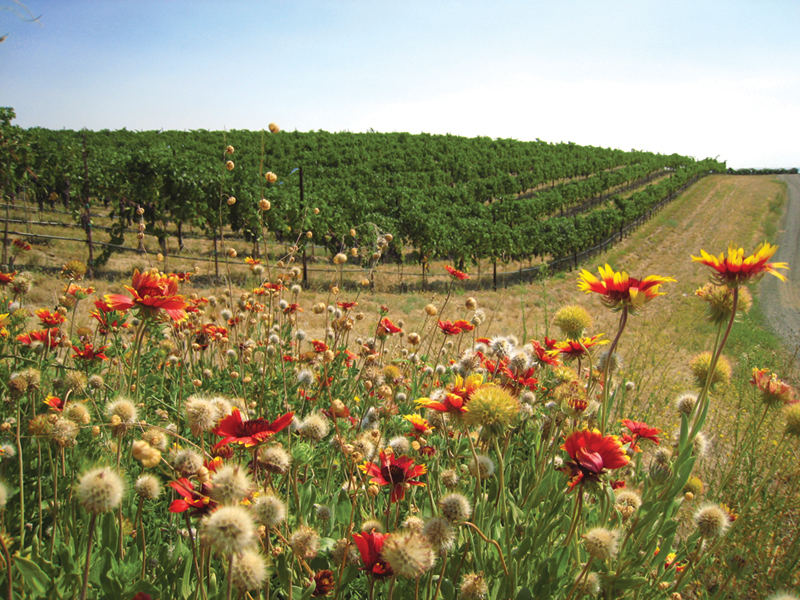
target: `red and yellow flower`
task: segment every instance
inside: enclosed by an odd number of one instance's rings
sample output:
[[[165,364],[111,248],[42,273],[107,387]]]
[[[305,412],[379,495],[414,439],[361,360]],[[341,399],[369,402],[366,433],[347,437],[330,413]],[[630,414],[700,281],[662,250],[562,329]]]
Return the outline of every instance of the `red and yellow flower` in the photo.
[[[210,488],[207,484],[201,484],[201,490],[195,490],[192,482],[185,478],[181,478],[176,481],[169,482],[168,485],[174,489],[181,497],[172,501],[169,507],[169,512],[176,513],[180,513],[193,508],[195,516],[204,515],[210,513],[216,506],[216,502],[207,495]]]
[[[761,399],[764,404],[768,406],[774,406],[778,404],[789,404],[793,402],[795,397],[793,388],[788,384],[778,378],[776,374],[767,369],[762,369],[754,368],[752,372],[753,376],[750,383],[756,387],[761,393]]]
[[[584,480],[598,482],[601,476],[609,471],[621,468],[627,465],[630,459],[618,437],[613,435],[603,436],[599,430],[584,429],[579,431],[573,431],[566,439],[561,448],[567,452],[572,460],[565,463],[561,470],[570,476],[569,488],[573,488]]]
[[[0,285],[5,286],[13,282],[17,273],[15,270],[14,272],[6,273],[0,272]]]
[[[459,416],[467,411],[466,405],[473,393],[483,385],[484,382],[482,374],[472,374],[465,379],[457,375],[455,382],[445,391],[444,396],[440,402],[429,398],[421,398],[415,401],[418,405],[441,412],[446,412],[455,416]]]
[[[615,272],[607,263],[604,267],[599,267],[600,278],[595,277],[592,273],[584,269],[578,278],[578,288],[586,293],[597,293],[602,296],[601,300],[603,304],[615,312],[627,306],[632,312],[642,308],[645,304],[664,293],[659,291],[660,286],[668,282],[675,282],[672,278],[652,275],[641,280],[631,277],[625,272]]]
[[[387,454],[381,451],[379,455],[380,465],[372,462],[366,462],[358,468],[367,475],[371,476],[370,483],[380,486],[391,486],[390,504],[404,499],[406,486],[425,486],[423,482],[413,480],[427,472],[427,467],[423,465],[415,465],[413,459],[407,456],[396,457],[392,454]]]
[[[124,312],[133,308],[139,308],[145,316],[155,316],[162,310],[175,321],[180,321],[187,316],[186,310],[188,303],[184,296],[178,294],[178,282],[177,278],[151,271],[141,273],[136,268],[132,278],[132,286],[124,286],[131,293],[132,297],[119,294],[111,294],[104,297],[107,305],[110,309]]]
[[[39,318],[43,328],[54,328],[59,326],[66,321],[66,317],[58,312],[52,312],[46,308],[42,308],[35,311],[35,315]]]
[[[211,432],[224,438],[214,447],[221,447],[230,443],[239,444],[247,448],[259,445],[275,434],[281,431],[291,423],[294,413],[290,412],[271,422],[263,418],[252,419],[243,421],[240,410],[234,408],[231,414],[220,421],[216,428]]]
[[[404,415],[403,419],[410,422],[413,428],[411,432],[407,434],[410,437],[418,438],[422,436],[429,435],[433,429],[428,421],[419,414],[413,414],[409,415]]]
[[[751,255],[745,257],[743,248],[731,243],[728,248],[727,257],[722,252],[717,258],[701,249],[701,257],[692,256],[692,260],[710,267],[715,271],[712,275],[712,281],[734,287],[759,280],[764,274],[769,273],[786,282],[786,277],[776,269],[790,269],[787,263],[772,263],[768,262],[778,248],[765,242],[759,245]]]
[[[438,326],[445,335],[455,335],[474,330],[474,326],[465,320],[459,320],[452,322],[449,320],[444,321],[438,320]]]
[[[24,345],[30,346],[36,342],[39,342],[51,349],[57,347],[60,342],[61,336],[60,331],[56,329],[45,329],[41,330],[36,330],[23,334],[19,335],[14,339]]]
[[[547,352],[550,356],[555,357],[560,355],[566,358],[578,358],[586,356],[588,350],[592,347],[609,343],[609,341],[598,339],[605,334],[599,334],[594,336],[581,339],[582,340],[568,340],[561,342],[553,342],[552,349]]]
[[[109,359],[103,352],[110,346],[108,345],[102,346],[94,350],[93,344],[87,342],[81,347],[74,345],[71,347],[77,352],[71,355],[72,357],[87,361],[96,360],[104,361]]]
[[[642,422],[634,421],[630,419],[623,419],[620,423],[630,431],[632,439],[632,447],[635,446],[637,441],[641,439],[646,439],[651,441],[658,445],[660,444],[660,440],[657,435],[663,431],[657,428],[649,427],[646,423]]]
[[[384,534],[373,530],[370,532],[363,532],[356,534],[352,534],[353,539],[360,553],[363,564],[362,570],[367,572],[377,578],[381,578],[393,575],[392,569],[383,559],[381,555],[383,544],[390,534]]]
[[[389,334],[394,334],[402,332],[402,328],[395,325],[387,316],[381,319],[378,327],[377,336],[381,337],[385,336]]]

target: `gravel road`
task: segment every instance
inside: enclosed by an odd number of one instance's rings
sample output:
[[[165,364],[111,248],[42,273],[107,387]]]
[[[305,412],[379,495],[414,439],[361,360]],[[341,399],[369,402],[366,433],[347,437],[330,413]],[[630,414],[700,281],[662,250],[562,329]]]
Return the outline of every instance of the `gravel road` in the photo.
[[[784,283],[769,274],[762,281],[760,291],[761,306],[769,322],[773,328],[785,342],[789,351],[795,353],[795,367],[800,367],[800,328],[800,175],[783,175],[778,178],[788,184],[788,201],[787,208],[779,224],[779,230],[776,242],[779,247],[771,262],[785,262],[789,264],[788,282]]]

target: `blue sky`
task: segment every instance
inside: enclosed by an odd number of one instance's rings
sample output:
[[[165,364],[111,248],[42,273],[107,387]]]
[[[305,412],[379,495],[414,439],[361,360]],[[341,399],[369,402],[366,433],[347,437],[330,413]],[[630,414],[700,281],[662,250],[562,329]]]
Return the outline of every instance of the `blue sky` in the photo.
[[[0,36],[9,34],[0,47],[0,105],[15,107],[19,126],[82,129],[262,129],[272,121],[289,130],[405,131],[550,141],[721,158],[733,167],[800,167],[800,3],[795,0],[630,0],[472,1],[202,0],[27,0],[24,5],[41,20],[36,25],[21,20],[15,0],[0,0]]]

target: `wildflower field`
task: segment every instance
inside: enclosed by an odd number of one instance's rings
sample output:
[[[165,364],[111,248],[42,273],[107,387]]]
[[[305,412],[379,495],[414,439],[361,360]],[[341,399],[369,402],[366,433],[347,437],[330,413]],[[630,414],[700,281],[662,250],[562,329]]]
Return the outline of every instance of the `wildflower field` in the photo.
[[[0,424],[0,588],[7,598],[312,598],[608,598],[791,598],[800,585],[800,504],[797,497],[800,409],[784,355],[754,335],[759,279],[792,277],[770,242],[752,243],[771,197],[731,216],[743,245],[720,243],[714,231],[683,256],[670,255],[669,236],[691,237],[692,226],[667,223],[702,204],[671,206],[651,228],[587,268],[495,295],[467,294],[470,275],[462,265],[441,264],[449,283],[431,297],[370,296],[367,285],[344,286],[341,268],[323,292],[302,289],[293,246],[286,256],[258,258],[230,252],[221,264],[226,283],[212,293],[194,285],[190,271],[164,272],[155,256],[147,256],[121,285],[86,279],[87,265],[64,255],[59,276],[24,272],[28,241],[16,239],[7,250],[15,267],[0,273],[1,381]],[[516,294],[537,297],[538,307],[510,323],[492,303]],[[34,281],[48,284],[54,301],[32,302]],[[707,200],[730,184],[728,179],[704,179]],[[699,320],[675,322],[668,313],[690,306]],[[234,287],[229,269],[247,264],[246,284]],[[637,272],[625,273],[626,259],[637,262]]]

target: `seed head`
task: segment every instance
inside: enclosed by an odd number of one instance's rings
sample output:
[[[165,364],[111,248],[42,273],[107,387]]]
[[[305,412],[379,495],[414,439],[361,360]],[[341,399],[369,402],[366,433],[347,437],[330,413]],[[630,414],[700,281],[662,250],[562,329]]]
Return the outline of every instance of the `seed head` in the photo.
[[[239,554],[234,555],[230,573],[232,585],[241,591],[256,590],[262,587],[266,578],[267,572],[267,566],[265,558],[257,551],[249,549]]]
[[[129,399],[125,397],[119,397],[118,399],[110,403],[106,407],[106,414],[112,420],[115,416],[119,418],[119,424],[114,427],[115,433],[119,434],[123,433],[130,426],[137,422],[138,412],[135,404]]]
[[[501,435],[516,421],[519,413],[519,401],[504,388],[493,385],[484,385],[472,394],[468,411],[463,414],[463,422],[468,426],[481,426],[485,434],[490,436]]]
[[[786,435],[791,435],[796,437],[800,437],[800,402],[796,402],[787,405],[783,408],[784,416],[786,421],[784,431]]]
[[[469,500],[461,494],[455,493],[451,493],[441,498],[439,502],[439,506],[444,517],[453,522],[457,522],[466,521],[470,518],[472,510]]]
[[[450,520],[444,517],[433,517],[426,522],[422,532],[423,534],[435,552],[441,553],[451,550],[455,544],[455,530],[452,525]]]
[[[194,451],[186,449],[187,450],[179,450],[173,453],[171,460],[173,468],[180,474],[187,477],[194,475],[203,465],[203,460],[201,455]]]
[[[413,515],[409,515],[402,523],[402,528],[422,533],[425,526],[424,520],[419,517]]]
[[[578,584],[576,588],[576,594],[578,597],[585,596],[589,596],[594,597],[598,595],[600,591],[600,583],[598,574],[594,572],[589,572]]]
[[[468,467],[470,474],[474,477],[478,477],[481,479],[487,479],[492,476],[495,470],[495,463],[490,457],[483,455],[477,455],[477,468],[474,459],[470,462]]]
[[[611,559],[616,556],[618,549],[617,543],[618,541],[618,532],[615,530],[612,531],[602,527],[598,527],[590,530],[583,536],[584,544],[589,555],[596,559],[603,560]]]
[[[483,572],[477,573],[469,573],[464,575],[461,582],[460,591],[460,597],[466,600],[485,600],[488,595],[488,585],[484,578]]]
[[[616,498],[616,504],[619,506],[630,507],[636,510],[642,505],[642,498],[637,492],[623,488],[624,489],[617,490],[615,494]]]
[[[370,533],[374,530],[380,533],[384,533],[384,526],[380,521],[369,519],[362,523],[361,527],[361,531]]]
[[[267,527],[273,527],[278,525],[284,521],[286,517],[286,504],[276,496],[268,493],[269,494],[260,495],[253,506],[253,510],[258,520]]]
[[[694,378],[694,381],[698,388],[703,388],[709,374],[712,358],[711,352],[704,352],[694,356],[690,362],[690,370]],[[712,388],[720,383],[728,383],[730,379],[732,371],[730,363],[724,356],[720,356],[713,373],[710,384]]]
[[[79,432],[79,426],[72,421],[63,417],[59,417],[53,424],[49,434],[59,447],[65,448],[74,446]]]
[[[428,541],[419,533],[406,530],[402,530],[391,535],[385,539],[381,554],[382,558],[389,564],[395,574],[401,577],[418,578],[430,569],[435,561],[434,553]]]
[[[144,474],[137,479],[134,485],[134,491],[141,498],[149,500],[154,500],[159,496],[162,489],[162,485],[158,477],[150,474]]]
[[[583,337],[584,331],[592,326],[592,319],[588,312],[581,306],[573,305],[569,305],[558,310],[554,318],[554,324],[561,330],[564,335],[570,339],[579,339]]]
[[[277,446],[272,446],[261,451],[258,458],[259,462],[267,472],[283,475],[287,473],[291,464],[291,456],[284,448]]]
[[[220,468],[211,478],[211,486],[210,494],[211,498],[221,504],[237,504],[245,498],[255,489],[255,485],[245,471],[238,465],[232,465],[228,464]]]
[[[453,489],[458,486],[460,478],[456,470],[452,469],[447,469],[441,473],[441,480],[443,485],[448,489]]]
[[[691,415],[694,409],[697,399],[697,394],[687,392],[677,397],[675,401],[675,408],[679,415],[682,414]]]
[[[91,419],[89,412],[85,405],[81,402],[70,402],[64,410],[63,415],[68,419],[79,425],[87,425],[90,423]]]
[[[410,452],[411,446],[409,441],[407,437],[401,436],[396,436],[389,440],[388,444],[392,449],[395,455],[398,456],[407,454]]]
[[[713,504],[703,505],[695,514],[694,519],[698,531],[703,538],[712,539],[722,536],[727,529],[730,523],[729,516],[720,506]]]
[[[203,541],[207,543],[220,554],[227,556],[233,553],[240,553],[251,546],[255,539],[255,525],[250,515],[246,509],[240,506],[223,506],[204,519],[204,526]]]
[[[302,525],[293,532],[289,538],[289,545],[298,556],[305,559],[309,559],[313,558],[317,555],[320,537],[318,532],[312,528],[305,525]]]
[[[79,503],[89,512],[95,514],[111,511],[120,504],[124,491],[124,484],[122,479],[115,471],[108,467],[101,467],[87,472],[81,477],[76,490]]]
[[[331,557],[334,565],[341,565],[343,560],[345,561],[345,565],[356,565],[361,564],[360,554],[355,543],[349,541],[345,538],[341,538],[336,541],[331,550]]]
[[[328,435],[330,428],[328,420],[325,416],[320,413],[312,413],[304,419],[300,425],[299,430],[300,434],[314,441],[320,441]]]

